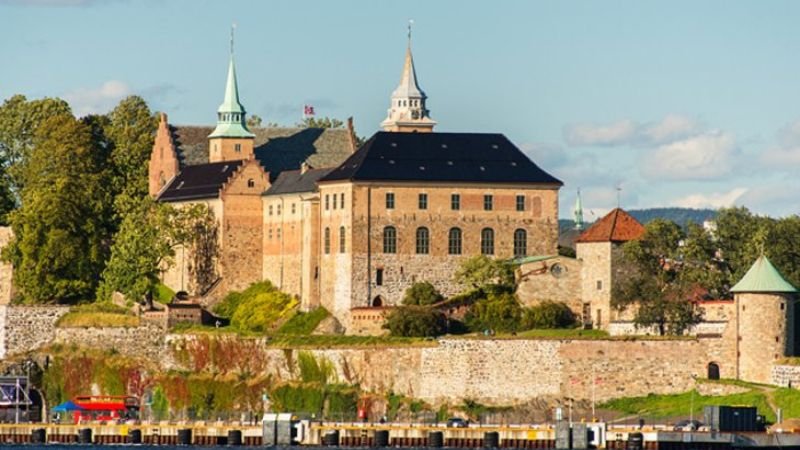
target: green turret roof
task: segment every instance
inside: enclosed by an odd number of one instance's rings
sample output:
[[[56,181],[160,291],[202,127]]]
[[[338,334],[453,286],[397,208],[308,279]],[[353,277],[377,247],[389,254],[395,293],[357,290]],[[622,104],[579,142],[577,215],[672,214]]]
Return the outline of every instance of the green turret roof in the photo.
[[[247,129],[246,122],[246,113],[245,109],[239,100],[238,86],[233,55],[231,55],[228,72],[224,99],[218,110],[218,118],[216,128],[208,137],[221,137],[250,138],[255,136]]]
[[[731,292],[738,293],[752,292],[773,293],[796,293],[799,291],[782,277],[779,272],[772,264],[767,257],[762,255],[755,262],[745,275],[731,290]]]

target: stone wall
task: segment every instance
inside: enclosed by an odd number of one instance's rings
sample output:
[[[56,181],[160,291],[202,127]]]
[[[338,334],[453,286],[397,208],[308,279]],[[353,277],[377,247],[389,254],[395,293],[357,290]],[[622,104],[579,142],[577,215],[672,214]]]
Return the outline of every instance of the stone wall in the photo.
[[[783,357],[793,355],[794,334],[793,329],[795,303],[790,297],[777,294],[755,293],[741,293],[736,294],[739,324],[738,328],[739,342],[739,375],[741,379],[758,383],[769,383],[772,378],[772,366]]]
[[[786,387],[793,387],[797,388],[800,387],[800,366],[794,365],[773,365],[771,369],[771,384]]]
[[[566,303],[577,317],[581,318],[583,306],[581,296],[581,279],[582,261],[572,258],[560,256],[548,260],[522,264],[517,272],[518,287],[516,293],[522,304],[526,306],[532,306],[545,301],[552,301]]]
[[[134,357],[144,357],[156,361],[161,361],[164,356],[164,338],[166,334],[163,328],[155,325],[148,324],[138,327],[68,328],[56,328],[54,335],[54,342],[64,344],[74,343],[86,347],[103,350],[113,350],[124,355]]]
[[[0,358],[22,353],[33,350],[49,343],[55,338],[55,324],[58,319],[69,311],[69,307],[57,306],[0,306]]]

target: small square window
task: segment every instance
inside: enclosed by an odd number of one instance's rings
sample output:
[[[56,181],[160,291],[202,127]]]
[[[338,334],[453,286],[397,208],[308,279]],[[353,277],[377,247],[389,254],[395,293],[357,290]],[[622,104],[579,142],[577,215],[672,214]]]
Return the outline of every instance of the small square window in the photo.
[[[296,207],[295,203],[292,203],[291,206],[291,213],[295,215]]]
[[[428,205],[428,195],[425,193],[420,193],[418,197],[418,203],[419,209],[423,210],[427,209]]]
[[[386,209],[394,209],[395,207],[395,197],[394,193],[390,192],[386,193]]]
[[[516,210],[519,211],[524,211],[525,209],[525,199],[524,195],[517,195],[516,198]]]
[[[451,194],[451,209],[454,210],[460,210],[460,195],[458,194]]]
[[[270,204],[268,209],[269,213],[269,216],[272,216],[273,214],[273,206],[271,205]]]
[[[603,285],[602,280],[597,280],[596,282],[596,286],[597,290],[602,290]]]
[[[484,210],[489,211],[493,210],[493,196],[488,194],[484,196]]]
[[[238,143],[234,145],[235,152],[237,153],[241,153],[241,144],[238,144]]]

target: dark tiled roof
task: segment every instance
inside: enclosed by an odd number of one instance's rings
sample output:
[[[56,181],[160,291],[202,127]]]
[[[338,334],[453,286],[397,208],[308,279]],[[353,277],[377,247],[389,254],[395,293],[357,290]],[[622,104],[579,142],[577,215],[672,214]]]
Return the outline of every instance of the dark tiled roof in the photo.
[[[580,243],[599,242],[625,242],[637,239],[644,233],[645,229],[636,219],[620,208],[616,208],[597,221],[583,233],[579,236],[576,242]]]
[[[316,182],[334,169],[332,168],[324,168],[322,169],[310,169],[303,173],[299,170],[283,171],[277,178],[271,186],[264,195],[273,195],[290,193],[309,192],[317,191]]]
[[[256,157],[273,179],[283,170],[299,169],[302,163],[306,162],[312,167],[335,167],[352,154],[349,132],[346,128],[334,129],[296,128],[256,128],[251,130],[255,135],[254,148]],[[182,167],[209,163],[208,135],[213,131],[213,127],[191,126],[177,126],[171,128]]]
[[[321,181],[352,180],[473,182],[490,183],[541,183],[561,185],[560,181],[540,168],[502,134],[444,133],[412,133],[378,132],[354,154]]]
[[[223,186],[244,161],[225,161],[227,162],[209,163],[184,167],[161,194],[158,199],[161,201],[175,201],[216,197]]]

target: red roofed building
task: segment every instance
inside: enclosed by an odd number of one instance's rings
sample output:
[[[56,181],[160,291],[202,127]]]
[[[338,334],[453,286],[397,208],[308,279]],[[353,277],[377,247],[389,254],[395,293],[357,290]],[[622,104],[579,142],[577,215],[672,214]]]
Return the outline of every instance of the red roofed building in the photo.
[[[632,216],[620,208],[616,208],[599,220],[578,237],[576,241],[576,257],[583,262],[580,281],[583,303],[582,314],[583,322],[587,324],[591,323],[593,328],[607,329],[610,321],[617,319],[618,313],[610,308],[613,286],[628,275],[629,269],[622,261],[622,245],[626,242],[637,239],[644,233],[644,227]]]

